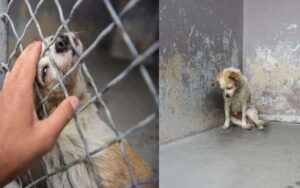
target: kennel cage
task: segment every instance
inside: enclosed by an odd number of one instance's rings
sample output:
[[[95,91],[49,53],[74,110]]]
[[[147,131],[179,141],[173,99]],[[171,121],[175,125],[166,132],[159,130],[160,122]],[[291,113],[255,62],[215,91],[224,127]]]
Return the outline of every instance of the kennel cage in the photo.
[[[70,32],[75,29],[83,34],[84,50],[82,54],[76,54],[80,57],[73,67],[80,65],[90,87],[92,96],[90,100],[79,108],[74,118],[88,106],[95,103],[99,105],[100,114],[116,135],[116,139],[93,151],[89,151],[88,146],[79,126],[76,126],[79,134],[85,147],[86,155],[52,172],[48,172],[42,160],[23,175],[16,179],[20,187],[55,187],[48,178],[60,173],[66,173],[68,177],[68,169],[84,160],[91,162],[91,156],[118,142],[124,160],[127,164],[132,182],[128,187],[138,187],[143,184],[158,183],[158,178],[138,181],[136,178],[122,142],[125,138],[129,140],[132,135],[145,129],[153,133],[149,135],[139,134],[136,139],[132,139],[132,143],[139,143],[150,137],[145,144],[152,145],[150,151],[145,151],[156,158],[151,166],[157,169],[158,147],[158,71],[158,1],[149,2],[136,0],[123,1],[111,1],[107,0],[99,1],[83,0],[71,1],[48,0],[32,1],[27,0],[23,1],[11,0],[0,2],[1,17],[0,30],[1,35],[0,42],[8,45],[1,45],[0,51],[1,69],[1,75],[12,68],[14,60],[28,43],[37,39],[45,42],[45,37],[51,34],[56,38],[60,33],[66,32],[70,38]],[[138,108],[127,111],[128,107],[119,107],[113,103],[115,97],[118,103],[122,91],[126,92],[125,97],[135,96],[136,93],[148,93],[139,97],[142,101],[133,100],[136,104],[128,104]],[[63,77],[58,74],[59,81],[45,98],[41,98],[41,106],[45,102],[50,94],[58,87],[62,88],[66,97],[68,93],[62,81],[75,69],[71,68]],[[126,111],[122,116],[138,117],[140,121],[131,119],[127,121],[118,120],[119,110]],[[141,114],[129,114],[139,110],[142,105],[151,106]],[[98,177],[98,172],[93,171],[98,187],[103,187]],[[99,77],[98,59],[103,62],[101,66],[101,72],[105,76]],[[72,188],[72,180],[68,178],[69,184]],[[111,76],[106,72],[115,72]],[[147,111],[148,115],[141,118]],[[101,22],[95,18],[101,17]],[[75,43],[71,38],[73,48]],[[123,101],[129,100],[123,96]],[[78,13],[81,8],[85,11]],[[42,112],[47,113],[44,107]],[[102,57],[99,52],[106,55]],[[124,87],[123,82],[128,82]],[[59,156],[63,162],[63,156]],[[132,82],[134,86],[129,87]],[[118,67],[116,71],[113,67]],[[140,150],[148,150],[144,148]]]

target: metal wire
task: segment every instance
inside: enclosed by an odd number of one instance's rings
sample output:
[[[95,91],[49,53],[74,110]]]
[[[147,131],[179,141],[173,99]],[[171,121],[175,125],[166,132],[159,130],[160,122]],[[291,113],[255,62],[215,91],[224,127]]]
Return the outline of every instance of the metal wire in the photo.
[[[30,169],[27,172],[31,182],[25,187],[36,187],[38,183],[47,180],[48,187],[53,187],[49,178],[59,173],[66,173],[70,187],[75,187],[69,175],[68,169],[84,161],[88,161],[92,165],[92,169],[97,187],[103,187],[100,180],[98,173],[91,157],[97,153],[109,147],[114,144],[118,144],[120,148],[122,158],[127,165],[132,182],[128,187],[138,187],[141,185],[156,183],[158,182],[158,178],[146,180],[139,180],[137,179],[123,143],[124,139],[129,136],[134,132],[139,130],[147,126],[153,125],[158,122],[158,94],[149,74],[144,64],[146,59],[153,55],[158,49],[159,45],[158,41],[154,42],[149,48],[140,54],[132,41],[131,37],[127,32],[122,22],[121,17],[134,8],[134,7],[140,0],[130,0],[118,14],[117,13],[109,0],[102,0],[113,21],[104,29],[100,32],[92,44],[81,54],[75,51],[79,59],[74,64],[72,68],[63,75],[56,66],[56,64],[50,52],[50,58],[51,62],[56,68],[56,73],[58,78],[58,82],[49,92],[47,96],[42,97],[35,82],[35,88],[40,100],[39,108],[40,106],[45,116],[48,115],[45,104],[51,94],[59,87],[63,90],[65,97],[69,96],[68,92],[64,84],[64,80],[81,64],[82,70],[92,87],[93,91],[93,96],[84,104],[78,109],[74,116],[77,131],[83,143],[85,151],[85,155],[70,163],[66,164],[64,157],[61,151],[61,147],[57,144],[59,152],[60,158],[63,164],[60,169],[48,173],[43,161],[42,162],[45,175],[34,180]],[[117,85],[126,77],[128,76],[135,67],[139,67],[140,73],[153,98],[156,103],[156,111],[151,114],[141,121],[124,132],[118,132],[116,124],[111,111],[103,98],[104,94]],[[84,60],[108,34],[112,32],[115,26],[120,30],[123,39],[133,57],[132,62],[118,75],[106,84],[107,85],[99,90],[96,85],[84,61]],[[79,8],[84,0],[79,0],[75,1],[69,14],[65,19],[62,8],[59,0],[54,0],[59,16],[61,24],[55,33],[53,41],[47,44],[39,22],[36,17],[41,6],[46,0],[39,0],[34,11],[29,1],[24,0],[30,14],[30,18],[26,24],[21,34],[18,34],[13,21],[10,16],[11,7],[15,0],[11,0],[8,4],[5,12],[0,12],[0,17],[11,29],[16,40],[16,43],[13,50],[10,54],[7,62],[1,62],[0,67],[5,71],[9,70],[12,59],[15,57],[17,49],[23,52],[23,47],[22,42],[29,26],[34,23],[40,38],[46,46],[44,54],[48,50],[62,30],[65,30],[72,45],[74,50],[76,49],[68,24],[72,19],[74,14]],[[81,130],[77,116],[87,107],[95,102],[99,102],[103,108],[108,121],[108,126],[112,129],[116,136],[116,138],[96,149],[90,151],[88,144]]]

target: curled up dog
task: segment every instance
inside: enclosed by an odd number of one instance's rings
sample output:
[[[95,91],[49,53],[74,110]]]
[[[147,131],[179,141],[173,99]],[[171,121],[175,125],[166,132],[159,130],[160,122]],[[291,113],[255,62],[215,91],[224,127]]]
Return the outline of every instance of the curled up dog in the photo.
[[[264,121],[259,119],[258,113],[256,108],[251,102],[251,97],[247,83],[246,77],[241,74],[240,70],[232,67],[225,69],[218,74],[212,81],[212,85],[216,85],[218,84],[223,91],[225,116],[225,122],[222,128],[226,129],[230,127],[230,122],[243,128],[244,129],[250,129],[255,126],[260,130],[264,129]]]

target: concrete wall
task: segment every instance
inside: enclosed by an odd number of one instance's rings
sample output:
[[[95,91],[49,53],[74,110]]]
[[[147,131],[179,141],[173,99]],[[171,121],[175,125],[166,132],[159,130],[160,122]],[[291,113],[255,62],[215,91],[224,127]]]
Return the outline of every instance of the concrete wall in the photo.
[[[186,136],[198,133],[213,127],[222,125],[224,120],[223,111],[223,101],[220,90],[211,87],[211,79],[222,69],[229,66],[241,68],[242,58],[243,1],[239,0],[233,0],[229,1],[223,0],[175,0],[171,1],[167,0],[161,0],[160,3],[160,106],[160,144]]]
[[[300,89],[300,49],[298,45],[300,44],[300,14],[299,9],[300,5],[300,1],[296,0],[290,0],[286,1],[278,0],[244,0],[244,41],[243,66],[244,72],[249,79],[252,92],[253,99],[257,104],[259,110],[267,120],[292,121],[300,122],[299,116],[300,114],[300,99],[299,95]]]

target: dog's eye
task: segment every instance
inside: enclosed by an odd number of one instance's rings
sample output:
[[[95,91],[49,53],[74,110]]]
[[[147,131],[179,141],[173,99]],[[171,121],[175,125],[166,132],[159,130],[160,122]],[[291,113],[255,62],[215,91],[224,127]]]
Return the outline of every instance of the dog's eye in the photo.
[[[227,87],[227,90],[231,90],[233,88],[231,87]]]
[[[47,74],[49,66],[48,68],[48,66],[44,66],[42,70],[42,80],[44,81],[45,78]]]

